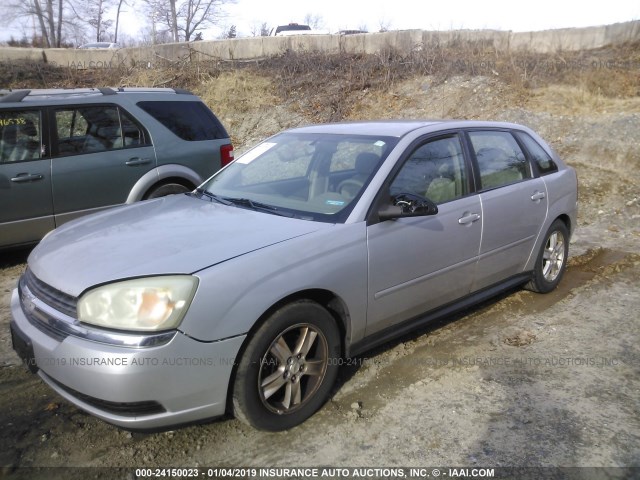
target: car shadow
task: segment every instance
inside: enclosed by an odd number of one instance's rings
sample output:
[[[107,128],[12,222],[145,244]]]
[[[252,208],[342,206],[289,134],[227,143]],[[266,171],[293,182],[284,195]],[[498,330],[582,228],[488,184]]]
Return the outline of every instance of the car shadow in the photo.
[[[0,251],[0,269],[8,268],[16,266],[21,264],[26,263],[28,256],[35,246],[29,246],[27,247],[19,247],[9,250]]]
[[[407,333],[379,345],[358,355],[345,359],[339,371],[338,376],[330,395],[331,398],[338,393],[343,386],[351,380],[362,367],[366,364],[368,359],[375,357],[393,349],[399,345],[416,339],[422,336],[433,332],[472,314],[478,313],[523,289],[518,286],[507,290],[484,301],[462,310],[454,314],[435,319]]]

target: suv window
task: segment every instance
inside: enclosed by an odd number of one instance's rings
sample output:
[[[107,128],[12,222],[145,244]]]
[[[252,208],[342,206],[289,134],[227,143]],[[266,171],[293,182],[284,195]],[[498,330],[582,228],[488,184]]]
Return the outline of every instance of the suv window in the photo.
[[[41,131],[40,112],[32,110],[10,110],[8,111],[0,111],[0,163],[16,162],[37,159],[41,159]]]
[[[531,167],[514,137],[509,132],[499,131],[471,131],[469,136],[478,164],[481,181],[481,189],[493,188],[518,182],[524,179],[531,178]]]
[[[202,102],[188,101],[143,101],[136,103],[139,107],[152,116],[172,132],[184,140],[190,141],[211,140],[228,138],[226,131],[218,120],[208,108]]]
[[[57,137],[57,156],[65,156],[75,154],[92,153],[143,145],[145,138],[142,131],[128,115],[116,106],[84,106],[86,107],[56,109],[55,114]]]
[[[465,163],[458,135],[430,141],[416,148],[398,173],[390,187],[391,195],[396,195],[402,193],[410,193],[426,197],[438,204],[453,200],[464,196],[467,192],[467,185],[465,171]]]
[[[547,152],[530,136],[523,132],[517,132],[516,134],[519,140],[523,143],[531,158],[536,164],[541,175],[555,172],[559,169]]]

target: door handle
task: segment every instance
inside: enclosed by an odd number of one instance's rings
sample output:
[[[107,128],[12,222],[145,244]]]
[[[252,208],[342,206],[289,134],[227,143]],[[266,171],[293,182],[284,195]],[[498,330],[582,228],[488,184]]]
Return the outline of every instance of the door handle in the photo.
[[[11,181],[15,183],[26,183],[41,180],[45,177],[44,176],[40,174],[36,174],[22,173],[24,174],[19,174],[15,177],[11,178]]]
[[[546,197],[546,194],[543,192],[537,191],[531,196],[531,200],[535,202],[538,202]]]
[[[474,213],[470,213],[466,212],[463,216],[464,217],[459,218],[458,223],[462,225],[467,225],[472,223],[480,219],[481,218],[480,214]]]
[[[130,159],[124,163],[128,166],[134,166],[147,164],[151,163],[151,159],[147,158],[143,158],[135,157]]]

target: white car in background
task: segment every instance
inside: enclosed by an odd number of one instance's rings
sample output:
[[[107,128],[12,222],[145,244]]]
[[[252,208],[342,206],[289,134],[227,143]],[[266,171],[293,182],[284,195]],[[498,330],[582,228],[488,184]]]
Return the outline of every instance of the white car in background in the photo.
[[[117,49],[121,48],[119,44],[111,42],[95,42],[91,43],[88,43],[80,46],[79,49]]]

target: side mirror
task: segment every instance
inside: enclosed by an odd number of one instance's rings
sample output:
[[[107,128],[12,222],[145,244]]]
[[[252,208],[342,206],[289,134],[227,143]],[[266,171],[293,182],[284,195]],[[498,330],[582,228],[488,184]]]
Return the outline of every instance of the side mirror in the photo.
[[[407,193],[402,193],[392,197],[390,203],[382,206],[379,210],[378,214],[380,221],[383,221],[396,218],[427,216],[438,214],[438,208],[436,204],[427,198],[418,195]]]

